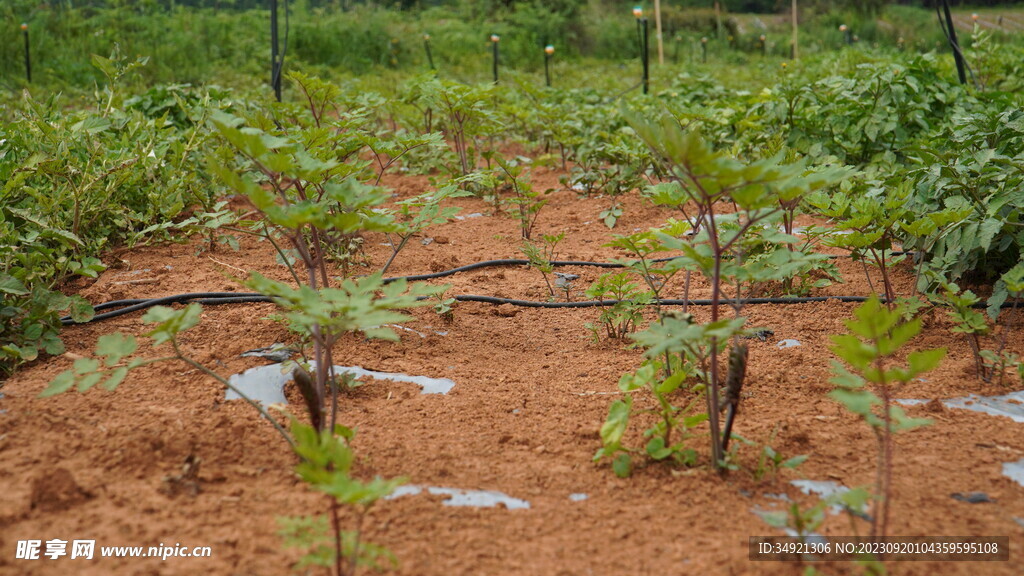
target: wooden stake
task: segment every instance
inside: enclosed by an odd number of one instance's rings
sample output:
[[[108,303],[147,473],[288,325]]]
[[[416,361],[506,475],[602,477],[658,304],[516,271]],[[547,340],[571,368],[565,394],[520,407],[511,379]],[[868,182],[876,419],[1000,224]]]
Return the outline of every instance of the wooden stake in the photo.
[[[797,0],[792,0],[792,59],[796,60],[799,57],[798,52],[798,13]]]

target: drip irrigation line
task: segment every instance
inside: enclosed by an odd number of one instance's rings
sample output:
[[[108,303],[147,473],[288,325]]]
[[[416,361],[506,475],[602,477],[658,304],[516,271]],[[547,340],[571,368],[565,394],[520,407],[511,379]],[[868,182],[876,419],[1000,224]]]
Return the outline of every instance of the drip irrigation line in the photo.
[[[193,302],[212,305],[216,304],[270,302],[274,301],[270,297],[257,293],[215,292],[208,292],[204,293],[187,293],[151,299],[134,299],[111,301],[94,306],[95,312],[114,308],[114,310],[97,314],[86,323],[104,320],[160,305]],[[62,325],[80,324],[69,317],[62,317],[61,321]]]
[[[257,293],[209,292],[205,293],[189,293],[151,299],[136,299],[112,301],[97,305],[94,310],[115,309],[97,314],[90,321],[79,323],[68,317],[61,318],[62,325],[84,324],[101,321],[159,305],[179,303],[197,303],[207,305],[250,303],[272,303],[274,298]],[[623,303],[642,304],[635,300],[607,300],[558,302],[536,301],[476,295],[455,295],[454,300],[461,302],[476,302],[497,305],[509,305],[528,308],[545,308],[549,309],[607,307]],[[723,306],[740,306],[766,304],[778,304],[783,305],[826,302],[863,303],[870,298],[863,296],[819,296],[815,297],[756,297],[736,299],[720,299],[719,304]],[[709,306],[714,304],[712,299],[661,299],[642,302],[645,306],[655,305],[668,306]],[[1013,307],[1014,302],[1004,302],[1000,308]],[[973,308],[987,308],[986,303],[978,302]],[[885,299],[881,297],[880,302],[886,303]]]
[[[473,263],[455,268],[434,273],[384,278],[383,282],[388,283],[403,279],[407,281],[417,281],[435,279],[454,275],[460,273],[490,267],[515,266],[526,266],[530,264],[530,260],[522,259],[496,259]],[[557,267],[594,267],[608,269],[616,269],[627,268],[626,264],[614,262],[572,261],[550,261],[551,265]],[[914,251],[889,251],[890,256],[900,256],[915,255]],[[652,263],[664,263],[674,260],[679,257],[667,257],[648,260]],[[830,259],[842,257],[837,255],[827,255]]]
[[[94,309],[98,311],[113,309],[96,315],[88,323],[109,319],[159,305],[193,303],[211,305],[245,303],[267,303],[275,301],[272,297],[256,293],[208,292],[206,293],[187,293],[152,299],[136,299],[112,301],[97,305]],[[477,295],[455,295],[454,300],[462,302],[477,302],[497,305],[508,304],[519,307],[538,308],[576,308],[607,307],[632,300],[610,300],[555,302],[525,300]],[[724,306],[767,304],[795,304],[833,301],[857,303],[866,301],[869,297],[857,296],[822,296],[820,297],[781,297],[730,299],[720,299],[719,303]],[[645,305],[681,306],[687,304],[697,306],[707,306],[713,303],[711,299],[662,299],[646,301]],[[62,325],[80,324],[69,317],[61,318]]]
[[[257,293],[219,292],[181,293],[180,294],[150,299],[130,299],[111,301],[96,305],[92,308],[98,313],[86,323],[101,321],[159,305],[194,302],[206,305],[273,302],[273,298]],[[454,297],[458,301],[489,303],[498,305],[507,304],[523,307],[548,308],[579,308],[612,306],[624,301],[616,300],[566,302],[543,302],[473,295],[459,295]],[[494,259],[475,263],[435,273],[384,278],[383,283],[391,283],[399,280],[418,281],[441,278],[464,272],[490,267],[530,265],[526,259]],[[820,302],[832,300],[843,302],[863,302],[868,298],[859,296],[830,296],[822,297],[753,298],[741,299],[737,304],[790,304]],[[559,267],[577,266],[610,269],[619,269],[627,267],[624,263],[581,261],[551,261],[551,265]],[[710,300],[663,299],[657,302],[651,300],[650,304],[673,305],[712,305]],[[62,317],[62,325],[80,324],[69,317]],[[668,262],[675,258],[651,259],[652,263]],[[736,305],[737,301],[722,299],[720,303],[726,305]],[[914,252],[892,252],[891,255],[906,255]]]
[[[434,273],[386,278],[382,282],[389,283],[399,280],[416,281],[440,278],[454,275],[461,272],[465,272],[487,267],[520,266],[530,265],[530,261],[525,259],[496,259],[478,262],[447,270]],[[608,268],[624,268],[625,264],[615,263],[580,261],[551,261],[550,265],[558,267],[569,266]],[[654,261],[659,262],[672,260],[674,258],[667,258]]]
[[[613,306],[623,302],[632,302],[628,300],[615,300],[552,302],[533,301],[474,295],[460,295],[453,297],[459,302],[479,302],[499,305],[508,304],[521,307],[542,308],[580,308]],[[861,303],[867,301],[869,297],[857,296],[825,296],[821,297],[771,297],[759,298],[719,299],[719,305],[726,306],[768,304],[795,304],[834,301],[852,303]],[[713,304],[713,299],[661,299],[645,301],[645,305],[680,306],[684,305],[699,306],[709,306]]]

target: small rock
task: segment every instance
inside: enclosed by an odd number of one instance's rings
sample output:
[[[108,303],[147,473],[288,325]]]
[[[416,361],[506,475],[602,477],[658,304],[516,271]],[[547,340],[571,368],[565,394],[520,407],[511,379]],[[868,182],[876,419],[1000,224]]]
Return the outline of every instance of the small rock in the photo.
[[[434,242],[434,238],[429,237],[421,239],[421,243],[422,245],[427,246]]]
[[[438,244],[448,244],[450,243],[450,239],[448,237],[444,236],[435,236],[434,238],[434,242]]]
[[[777,348],[782,349],[794,347],[798,347],[802,345],[800,341],[793,339],[786,339],[778,342],[777,344]]]
[[[956,500],[972,504],[983,503],[988,503],[995,502],[986,493],[980,492],[971,492],[969,493],[955,493],[951,494],[951,497]]]

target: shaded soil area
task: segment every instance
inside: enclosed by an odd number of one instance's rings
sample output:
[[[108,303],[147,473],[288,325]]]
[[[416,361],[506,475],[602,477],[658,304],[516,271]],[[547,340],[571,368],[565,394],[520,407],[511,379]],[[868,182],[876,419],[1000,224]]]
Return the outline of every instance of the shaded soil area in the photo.
[[[694,469],[642,464],[630,479],[618,479],[607,465],[591,462],[621,374],[638,368],[642,354],[622,341],[595,340],[585,324],[596,322],[599,309],[545,310],[460,302],[450,322],[426,308],[415,310],[398,344],[347,337],[334,352],[336,363],[373,370],[449,378],[457,384],[447,395],[423,395],[415,384],[368,380],[341,402],[340,422],[357,429],[358,476],[406,477],[414,485],[499,491],[530,503],[529,509],[454,507],[427,493],[380,502],[364,522],[366,539],[390,549],[401,563],[394,573],[409,575],[551,574],[803,574],[804,565],[748,561],[747,538],[780,534],[751,511],[784,509],[784,497],[807,507],[816,500],[789,483],[797,479],[830,480],[852,488],[873,483],[877,442],[867,425],[828,398],[831,361],[829,335],[843,333],[856,304],[828,303],[749,306],[747,324],[773,330],[766,342],[752,340],[747,383],[735,432],[757,444],[740,448],[737,469],[723,478],[709,470],[704,429],[690,441],[703,460]],[[300,552],[283,549],[276,518],[325,513],[325,498],[306,489],[292,471],[296,458],[264,419],[241,401],[225,401],[222,385],[181,363],[156,364],[133,373],[115,392],[95,390],[40,399],[38,393],[77,357],[90,355],[98,337],[111,332],[146,333],[140,312],[64,330],[68,354],[34,363],[0,387],[0,575],[172,575],[275,575],[288,573]],[[907,562],[888,565],[891,574],[1019,574],[1024,572],[1024,487],[1002,474],[1002,464],[1024,459],[1024,423],[931,403],[906,408],[911,416],[933,418],[933,425],[898,435],[891,534],[1010,537],[1010,562],[974,563]],[[280,279],[287,278],[268,245],[240,236],[240,250],[206,249],[203,241],[136,248],[108,258],[101,278],[72,287],[93,302],[204,291],[247,291],[234,280],[252,270]],[[399,255],[388,275],[419,274],[495,258],[520,258],[518,222],[478,198],[456,200],[465,218],[432,228]],[[558,259],[607,261],[625,255],[605,245],[614,233],[623,234],[661,224],[671,214],[631,195],[619,199],[625,212],[612,232],[597,217],[613,199],[581,196],[558,185],[558,173],[539,170],[534,187],[558,189],[539,217],[536,234],[565,232]],[[269,304],[208,306],[201,324],[180,338],[189,354],[226,377],[268,361],[239,356],[245,350],[294,340]],[[1021,389],[1016,378],[1002,388],[974,377],[971,351],[942,312],[932,312],[912,349],[946,346],[950,353],[939,369],[899,390],[897,397],[930,400]],[[18,540],[91,539],[99,546],[210,546],[210,558],[14,559]],[[549,296],[540,273],[523,267],[487,268],[447,278],[450,293],[542,300]],[[783,456],[809,455],[804,465],[754,480],[761,445],[768,442]],[[870,291],[860,264],[838,258],[844,282],[816,291],[815,295],[865,295]],[[867,534],[867,522],[841,514],[829,517],[820,531],[827,535]],[[364,242],[367,260],[378,268],[391,253],[383,236],[369,233]],[[389,177],[399,199],[427,189],[425,177]],[[575,268],[574,300],[603,272],[592,268]],[[908,295],[914,280],[909,261],[895,267],[897,291]],[[991,501],[973,504],[952,499],[952,493],[984,492]],[[854,564],[818,565],[827,574],[861,574]],[[1016,330],[1008,335],[1008,349],[1024,354],[1024,338]],[[666,297],[682,296],[680,276],[665,286]],[[708,284],[695,278],[691,297],[708,297]],[[640,446],[644,421],[632,425],[631,444]],[[291,383],[286,391],[295,408],[299,398]],[[797,339],[801,346],[779,349],[784,339]],[[697,320],[708,320],[708,310],[695,308]],[[653,408],[653,399],[640,396],[637,404]]]

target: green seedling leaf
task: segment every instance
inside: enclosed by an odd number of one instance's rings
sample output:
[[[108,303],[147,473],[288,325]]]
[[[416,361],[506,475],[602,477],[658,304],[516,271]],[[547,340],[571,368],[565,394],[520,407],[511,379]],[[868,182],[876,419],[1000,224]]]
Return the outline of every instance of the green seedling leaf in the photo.
[[[614,473],[620,478],[626,478],[630,476],[632,471],[632,461],[630,455],[627,453],[619,453],[613,461],[612,468]]]
[[[632,400],[628,395],[622,400],[617,400],[610,405],[608,417],[600,430],[600,435],[604,444],[609,445],[619,444],[628,426],[632,404]]]
[[[946,354],[946,348],[944,348],[913,352],[908,355],[908,362],[910,370],[910,377],[933,370],[939,365]]]
[[[837,389],[829,392],[829,397],[840,403],[849,410],[854,413],[863,416],[871,414],[872,407],[882,402],[872,393],[864,391],[855,391],[844,389]]]
[[[103,378],[103,373],[98,371],[86,374],[78,380],[78,390],[80,393],[84,393],[100,382]]]
[[[129,367],[119,367],[109,372],[108,378],[102,385],[105,390],[112,391],[123,382],[129,371]]]
[[[66,370],[53,379],[46,388],[40,393],[40,397],[48,397],[63,393],[71,389],[75,384],[75,373],[71,370]]]
[[[807,455],[799,455],[788,459],[782,462],[779,466],[781,468],[794,469],[798,466],[806,461],[810,457]]]
[[[79,358],[74,361],[73,366],[74,373],[79,376],[93,373],[98,370],[100,365],[99,361],[93,358]]]
[[[112,367],[118,363],[123,358],[134,353],[137,348],[137,343],[134,336],[116,333],[101,336],[97,341],[96,354],[106,357],[105,364],[108,367]]]
[[[666,447],[663,437],[652,437],[646,446],[646,451],[649,456],[655,460],[662,460],[672,455],[673,451],[671,447]]]
[[[77,323],[85,323],[91,321],[95,315],[95,311],[93,307],[88,301],[78,295],[71,297],[70,308],[70,315],[73,321]]]
[[[180,310],[162,306],[153,307],[141,318],[144,322],[158,325],[145,335],[154,339],[154,345],[159,345],[173,340],[180,332],[190,329],[199,323],[202,310],[201,306],[193,303]]]
[[[0,292],[13,295],[27,295],[29,293],[24,284],[12,276],[4,273],[0,272]]]

